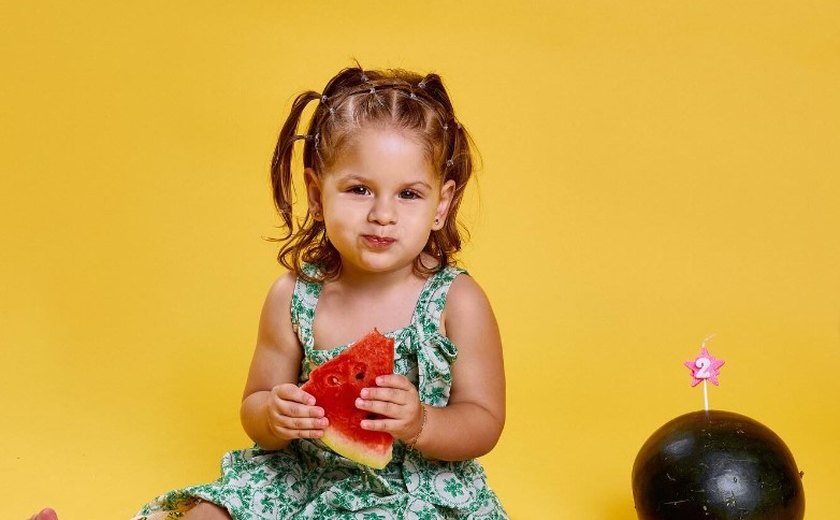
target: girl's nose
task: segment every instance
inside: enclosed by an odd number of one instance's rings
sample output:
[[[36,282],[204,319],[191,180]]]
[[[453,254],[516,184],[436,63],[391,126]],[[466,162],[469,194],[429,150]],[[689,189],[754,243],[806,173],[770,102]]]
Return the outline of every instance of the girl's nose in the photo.
[[[368,221],[377,223],[383,225],[393,224],[396,223],[396,213],[393,202],[384,198],[376,197],[368,215]]]

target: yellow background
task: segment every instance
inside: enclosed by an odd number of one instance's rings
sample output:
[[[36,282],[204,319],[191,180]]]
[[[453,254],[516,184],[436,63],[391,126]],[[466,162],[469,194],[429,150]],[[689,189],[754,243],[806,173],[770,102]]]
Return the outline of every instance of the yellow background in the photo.
[[[0,461],[0,518],[17,519],[50,504],[68,520],[126,518],[148,499],[167,489],[214,479],[222,452],[248,444],[238,424],[238,406],[263,295],[280,270],[274,260],[275,246],[262,240],[276,231],[266,176],[275,136],[296,92],[321,86],[355,57],[368,67],[396,66],[441,74],[452,92],[458,114],[473,134],[485,162],[463,216],[474,235],[462,259],[493,300],[502,327],[509,383],[507,428],[497,450],[483,459],[493,485],[514,518],[635,519],[629,480],[634,457],[646,438],[665,421],[703,405],[682,362],[697,355],[702,338],[715,332],[710,351],[727,360],[711,405],[751,416],[774,429],[788,444],[805,473],[808,519],[836,519],[840,505],[840,374],[840,3],[835,1],[491,2],[223,2],[4,2],[0,8],[0,133],[2,272],[0,311],[2,426]]]

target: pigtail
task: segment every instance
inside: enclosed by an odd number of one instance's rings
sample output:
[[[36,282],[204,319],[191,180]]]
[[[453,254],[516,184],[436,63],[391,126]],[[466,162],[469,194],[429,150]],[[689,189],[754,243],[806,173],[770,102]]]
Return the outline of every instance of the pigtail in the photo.
[[[271,180],[275,205],[286,229],[285,235],[277,240],[284,240],[290,237],[294,230],[292,208],[292,174],[291,167],[294,143],[300,139],[313,140],[313,136],[308,134],[304,136],[298,135],[297,131],[302,113],[309,102],[319,99],[320,95],[313,91],[308,91],[299,95],[293,103],[289,114],[280,132],[271,163]],[[304,161],[306,167],[312,166]]]
[[[456,218],[462,201],[465,188],[472,175],[474,166],[472,158],[473,150],[472,140],[466,130],[458,121],[455,115],[453,106],[440,77],[433,73],[425,76],[417,85],[422,92],[433,100],[439,111],[442,143],[440,161],[443,182],[453,179],[457,185],[449,210],[448,216],[441,229],[433,232],[426,250],[438,260],[439,268],[453,263],[453,255],[462,249],[462,236],[469,236],[468,230],[461,225]]]
[[[424,90],[439,106],[442,110],[441,111],[446,117],[454,119],[454,110],[450,99],[446,91],[440,76],[434,73],[429,73],[418,83],[418,87]]]
[[[375,72],[366,73],[360,66],[355,67],[349,67],[342,70],[328,82],[324,89],[324,94],[329,97],[348,92],[363,84],[367,83],[379,75]]]

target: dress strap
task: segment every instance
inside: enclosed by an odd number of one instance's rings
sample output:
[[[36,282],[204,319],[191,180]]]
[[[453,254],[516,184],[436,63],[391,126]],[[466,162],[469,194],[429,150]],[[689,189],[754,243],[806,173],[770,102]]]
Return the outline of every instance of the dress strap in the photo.
[[[313,326],[315,311],[322,287],[321,283],[307,281],[297,276],[292,296],[290,306],[292,326],[305,350],[309,353],[314,347]],[[318,269],[309,264],[303,264],[302,269],[306,275],[314,277],[320,276]]]
[[[435,329],[439,329],[441,316],[446,304],[449,289],[457,276],[464,274],[468,275],[466,270],[459,268],[448,266],[436,273],[428,280],[418,299],[413,321],[424,321],[423,325],[431,326]]]

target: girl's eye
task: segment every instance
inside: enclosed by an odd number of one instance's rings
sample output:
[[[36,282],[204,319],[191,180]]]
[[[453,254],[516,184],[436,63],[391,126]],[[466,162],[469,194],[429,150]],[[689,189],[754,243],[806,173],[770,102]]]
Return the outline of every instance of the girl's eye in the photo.
[[[369,190],[364,186],[359,185],[355,186],[349,187],[347,191],[350,193],[360,195],[365,195],[369,193]]]
[[[417,192],[413,190],[403,190],[400,194],[400,198],[407,199],[411,200],[421,198],[421,195]]]

